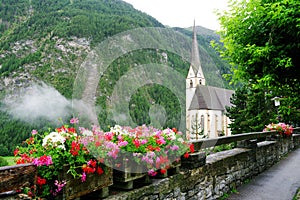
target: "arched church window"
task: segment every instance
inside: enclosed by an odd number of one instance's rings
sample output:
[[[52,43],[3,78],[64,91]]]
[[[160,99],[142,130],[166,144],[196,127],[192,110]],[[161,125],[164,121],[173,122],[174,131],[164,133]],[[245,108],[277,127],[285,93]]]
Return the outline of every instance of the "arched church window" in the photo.
[[[191,89],[193,86],[193,82],[194,81],[190,80],[190,85]]]
[[[201,126],[202,131],[204,128],[204,115],[201,115],[201,122],[200,120]]]
[[[202,84],[202,80],[200,78],[199,83],[201,86]]]

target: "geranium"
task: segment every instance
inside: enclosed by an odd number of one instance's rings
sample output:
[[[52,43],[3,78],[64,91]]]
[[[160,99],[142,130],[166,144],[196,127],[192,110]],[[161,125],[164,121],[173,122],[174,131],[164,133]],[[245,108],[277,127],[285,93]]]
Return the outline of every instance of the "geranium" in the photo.
[[[92,131],[93,135],[86,135],[82,138],[82,142],[93,155],[98,159],[103,161],[110,166],[119,170],[130,170],[125,166],[127,164],[140,167],[151,176],[155,175],[159,172],[164,172],[174,161],[178,161],[183,154],[190,151],[190,145],[183,140],[181,132],[177,131],[177,129],[168,129],[160,130],[153,127],[144,125],[133,128],[125,126],[116,125],[107,132],[103,132],[99,127],[93,127]]]
[[[293,132],[293,127],[290,125],[284,123],[280,123],[276,124],[272,123],[268,125],[264,128],[263,132],[264,131],[275,131],[279,134],[283,136],[291,136]]]
[[[37,196],[50,198],[50,196],[54,196],[60,193],[66,184],[66,180],[62,180],[62,174],[67,168],[67,173],[72,174],[74,178],[78,178],[84,181],[88,178],[87,175],[93,173],[101,175],[105,172],[102,167],[103,165],[95,159],[81,142],[81,135],[77,134],[77,131],[75,127],[70,127],[67,125],[57,128],[53,131],[45,132],[41,134],[37,131],[33,130],[30,138],[25,141],[21,147],[17,147],[13,154],[17,157],[16,162],[17,164],[32,163],[36,165],[38,170],[37,186]],[[71,119],[70,123],[74,125],[78,123],[78,119]],[[85,135],[91,135],[89,132],[85,131]],[[79,130],[85,130],[83,127]]]

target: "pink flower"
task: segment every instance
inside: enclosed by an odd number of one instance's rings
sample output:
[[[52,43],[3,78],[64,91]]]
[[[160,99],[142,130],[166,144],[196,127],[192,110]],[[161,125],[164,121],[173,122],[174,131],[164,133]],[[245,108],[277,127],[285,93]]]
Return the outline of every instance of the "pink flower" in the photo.
[[[156,141],[157,144],[159,145],[166,144],[166,140],[165,142],[164,138],[160,137],[162,138],[160,138],[157,140]]]
[[[73,124],[78,124],[79,123],[79,119],[77,118],[72,118],[71,120],[70,118],[70,123]]]
[[[37,130],[32,130],[31,134],[34,135],[38,134]]]
[[[179,150],[179,147],[176,145],[174,145],[169,148],[173,151]]]
[[[148,141],[145,139],[141,141],[142,146],[143,145],[147,143]]]
[[[151,176],[156,176],[157,172],[156,172],[152,169],[148,171],[148,175]]]
[[[159,157],[156,158],[156,163],[160,163],[161,161]]]
[[[129,143],[126,141],[120,141],[118,144],[118,146],[122,147],[127,145]]]
[[[52,158],[53,157],[49,156],[44,155],[44,156],[39,157],[41,158],[36,158],[33,160],[33,164],[35,164],[37,166],[41,166],[45,165],[49,166],[49,165],[53,164],[52,159]]]
[[[139,140],[138,139],[134,139],[133,142],[136,148],[140,148],[139,147],[141,144]]]
[[[84,182],[86,181],[86,174],[87,173],[83,172],[81,177],[81,181]]]
[[[109,156],[115,159],[117,158],[119,150],[117,149],[115,149],[110,151],[106,154]]]
[[[105,139],[109,141],[111,141],[113,139],[113,135],[115,135],[111,132],[107,132],[106,134],[105,132]]]
[[[60,182],[57,180],[55,180],[54,185],[58,186],[57,187],[57,190],[56,188],[54,194],[53,192],[54,196],[58,195],[56,194],[59,193],[66,184],[66,181],[64,180],[61,182]]]
[[[118,140],[120,141],[124,140],[123,139],[122,135],[118,135]]]

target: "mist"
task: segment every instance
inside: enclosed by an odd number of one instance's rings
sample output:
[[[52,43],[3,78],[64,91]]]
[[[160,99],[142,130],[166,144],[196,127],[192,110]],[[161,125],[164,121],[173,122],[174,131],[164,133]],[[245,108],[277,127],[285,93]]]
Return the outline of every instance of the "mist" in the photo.
[[[71,105],[71,101],[67,99],[54,88],[44,83],[39,84],[34,84],[28,87],[17,92],[17,94],[11,95],[6,96],[3,101],[4,106],[2,109],[7,112],[15,118],[29,123],[33,123],[41,119],[46,120],[52,123],[58,123],[60,119],[63,119],[71,116],[72,112]]]

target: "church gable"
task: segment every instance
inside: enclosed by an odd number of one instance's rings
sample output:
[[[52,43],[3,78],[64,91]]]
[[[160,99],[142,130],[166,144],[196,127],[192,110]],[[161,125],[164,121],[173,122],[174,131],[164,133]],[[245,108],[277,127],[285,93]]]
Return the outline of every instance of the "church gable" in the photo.
[[[195,77],[195,73],[192,66],[191,68],[190,66],[189,71],[187,76],[188,80],[190,78],[194,78]]]
[[[225,110],[226,106],[232,106],[231,102],[230,104],[230,99],[232,95],[234,92],[235,91],[221,88],[215,88],[215,91],[221,104],[222,104],[223,109]]]
[[[225,89],[208,86],[198,85],[197,87],[190,106],[188,110],[199,110],[203,109],[212,110],[221,110],[221,111],[225,110],[225,106],[230,106],[230,96],[232,95],[233,91],[227,90]]]

